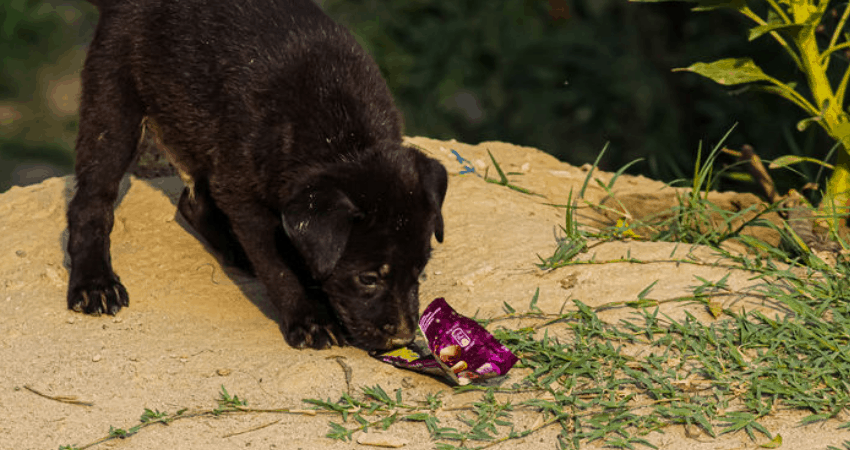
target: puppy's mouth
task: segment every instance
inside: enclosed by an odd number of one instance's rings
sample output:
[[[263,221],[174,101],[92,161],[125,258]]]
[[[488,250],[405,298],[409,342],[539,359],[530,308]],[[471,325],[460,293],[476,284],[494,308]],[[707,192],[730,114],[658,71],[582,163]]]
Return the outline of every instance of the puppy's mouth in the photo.
[[[348,309],[336,304],[333,310],[343,331],[345,343],[368,351],[385,351],[406,346],[414,341],[417,329],[418,317],[412,319],[401,317],[398,324],[386,323],[382,325],[374,323],[374,318],[363,318],[350,313]]]
[[[383,351],[390,350],[406,346],[414,342],[415,335],[411,334],[410,335],[398,336],[390,337],[385,340],[384,345],[380,348],[376,348],[375,350]]]
[[[390,334],[378,329],[371,329],[363,327],[353,327],[346,326],[346,332],[345,339],[347,344],[366,350],[371,353],[385,351],[409,345],[415,340],[415,333],[402,333]]]
[[[411,334],[410,336],[392,336],[370,333],[364,333],[357,335],[347,335],[346,338],[348,343],[359,348],[369,351],[370,353],[386,351],[406,346],[410,344],[414,341],[415,336]]]

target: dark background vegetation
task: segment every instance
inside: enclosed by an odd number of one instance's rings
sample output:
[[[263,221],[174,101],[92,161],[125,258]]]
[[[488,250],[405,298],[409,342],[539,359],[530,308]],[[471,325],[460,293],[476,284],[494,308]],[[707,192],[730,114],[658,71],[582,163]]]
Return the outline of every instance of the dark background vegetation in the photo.
[[[330,16],[348,26],[377,60],[405,116],[407,134],[474,143],[494,139],[537,147],[575,165],[593,161],[607,142],[611,144],[600,166],[612,171],[639,157],[645,159],[629,171],[668,181],[692,175],[699,142],[710,149],[734,124],[738,124],[726,144],[734,149],[748,142],[765,158],[798,152],[822,158],[832,145],[815,126],[800,134],[794,126],[804,116],[791,104],[764,94],[724,88],[691,73],[671,72],[672,68],[728,57],[752,56],[771,75],[786,81],[794,79],[793,64],[768,37],[748,44],[746,31],[752,24],[727,11],[695,13],[682,3],[635,4],[622,0],[404,0],[321,0]],[[83,0],[1,0],[0,19],[0,190],[72,172],[79,79],[86,44],[92,37],[98,11]],[[786,171],[778,175],[782,189],[801,186],[803,177]],[[749,183],[723,179],[719,188],[750,189]]]

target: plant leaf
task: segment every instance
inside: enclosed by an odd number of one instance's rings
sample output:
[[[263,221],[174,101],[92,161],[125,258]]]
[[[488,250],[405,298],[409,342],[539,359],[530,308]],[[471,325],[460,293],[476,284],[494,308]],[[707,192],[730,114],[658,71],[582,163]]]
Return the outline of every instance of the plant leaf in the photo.
[[[810,103],[804,97],[797,95],[795,97],[794,85],[790,83],[786,84],[768,85],[752,85],[748,88],[769,93],[780,96],[792,102],[812,116],[816,116],[821,113]]]
[[[712,80],[722,85],[728,86],[761,81],[774,82],[773,78],[764,73],[755,63],[751,58],[727,58],[708,63],[696,63],[686,68],[678,68],[673,71],[688,71],[696,73]]]
[[[774,23],[769,23],[769,24],[758,26],[750,29],[749,36],[749,40],[752,41],[763,35],[773,31],[785,30],[791,33],[797,33],[804,28],[802,25],[796,24]]]
[[[807,425],[812,423],[817,422],[823,421],[831,418],[831,415],[826,413],[819,414],[813,414],[806,417],[800,420],[800,425]]]
[[[808,162],[818,164],[831,170],[834,168],[832,165],[814,158],[795,155],[785,155],[771,161],[769,165],[769,169],[774,169],[787,167],[802,162]]]
[[[786,31],[793,36],[805,27],[801,24],[783,22],[775,16],[771,18],[776,20],[769,20],[767,24],[754,27],[755,28],[750,29],[749,36],[749,41],[752,41],[772,31]]]
[[[496,183],[507,186],[508,182],[508,178],[505,174],[489,149],[487,151],[490,158],[500,178]]]
[[[692,9],[695,11],[705,11],[723,8],[729,8],[739,10],[746,8],[746,4],[745,0],[629,0],[630,2],[651,3],[674,1],[683,1],[689,3],[696,3],[697,5]]]
[[[530,302],[529,309],[529,311],[534,312],[542,312],[538,306],[537,308],[537,300],[538,302],[540,292],[538,287],[535,292]]]
[[[781,447],[783,441],[781,435],[777,434],[772,440],[766,443],[759,445],[760,448],[775,449]]]
[[[427,420],[431,416],[427,413],[415,413],[402,417],[402,419],[408,421],[423,422]]]
[[[798,122],[796,126],[797,130],[801,132],[808,128],[809,124],[816,123],[822,120],[824,118],[821,116],[816,116],[814,117],[810,117],[802,120]]]
[[[638,295],[638,299],[640,300],[644,300],[645,298],[658,282],[660,280],[655,280],[655,281],[641,291]]]
[[[723,313],[723,308],[721,304],[712,300],[708,304],[708,309],[710,313],[714,319],[718,319]]]
[[[644,158],[638,158],[626,164],[620,168],[610,180],[607,186],[608,190],[612,189],[616,181],[619,177],[621,175],[631,166],[637,163],[644,161]]]

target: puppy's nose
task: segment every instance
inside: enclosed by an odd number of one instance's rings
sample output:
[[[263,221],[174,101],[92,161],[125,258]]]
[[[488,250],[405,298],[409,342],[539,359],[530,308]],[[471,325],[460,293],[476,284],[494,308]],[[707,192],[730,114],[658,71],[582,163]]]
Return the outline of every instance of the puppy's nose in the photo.
[[[383,331],[389,335],[388,343],[391,348],[404,346],[412,342],[415,338],[415,334],[409,327],[405,326],[400,327],[395,325],[388,324],[383,326]]]
[[[406,333],[408,334],[398,335],[394,337],[389,340],[390,346],[392,348],[405,346],[413,342],[415,337],[414,333]]]

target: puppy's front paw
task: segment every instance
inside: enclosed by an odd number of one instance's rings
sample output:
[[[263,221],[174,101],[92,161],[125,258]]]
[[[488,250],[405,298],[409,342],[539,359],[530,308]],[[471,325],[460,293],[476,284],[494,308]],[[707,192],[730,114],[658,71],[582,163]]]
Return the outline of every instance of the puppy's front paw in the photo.
[[[129,297],[125,288],[116,275],[106,278],[81,281],[70,285],[67,298],[68,308],[75,311],[93,315],[100,315],[104,313],[114,315],[123,307],[129,306]]]
[[[320,315],[311,314],[302,316],[286,325],[283,330],[285,339],[290,346],[300,349],[306,348],[321,349],[326,349],[336,345],[338,346],[343,344],[344,340],[340,338],[341,334],[338,326],[328,319]]]

